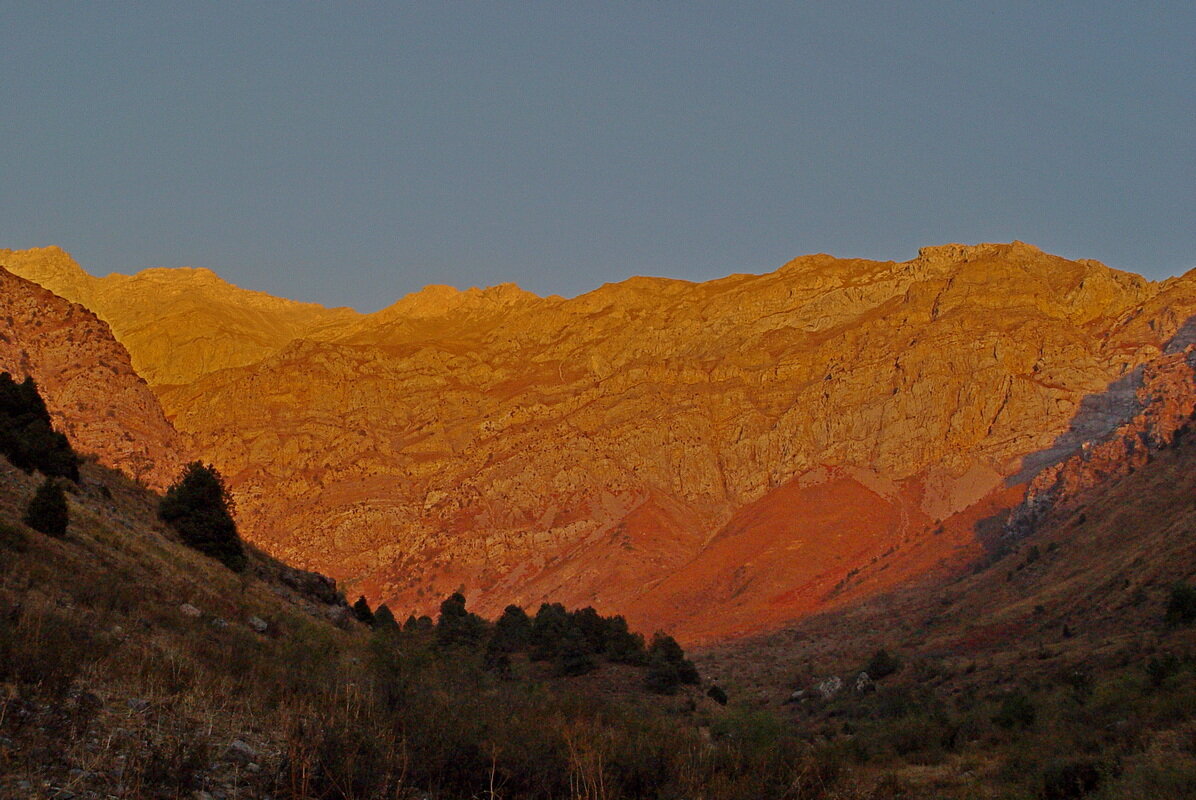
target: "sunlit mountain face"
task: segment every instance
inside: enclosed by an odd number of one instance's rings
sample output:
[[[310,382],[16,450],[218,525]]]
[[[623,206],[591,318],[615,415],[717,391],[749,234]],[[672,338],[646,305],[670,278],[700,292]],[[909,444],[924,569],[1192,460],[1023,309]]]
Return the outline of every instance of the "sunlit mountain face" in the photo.
[[[1141,368],[1182,343],[1196,300],[1192,278],[1157,283],[1089,261],[1067,260],[1018,244],[929,247],[907,263],[805,256],[765,275],[735,275],[704,283],[635,277],[571,299],[535,296],[509,284],[483,290],[430,287],[372,315],[302,304],[236,288],[207,270],[161,269],[93,279],[60,250],[0,251],[1,265],[95,311],[127,349],[189,451],[219,467],[235,494],[239,524],[249,540],[289,562],[321,571],[401,614],[430,612],[452,591],[463,590],[477,609],[494,616],[511,602],[533,608],[546,599],[625,615],[641,629],[667,628],[685,642],[709,642],[774,628],[818,610],[850,603],[924,575],[963,569],[981,551],[975,524],[1017,504],[1033,476],[1105,436],[1137,413]]]

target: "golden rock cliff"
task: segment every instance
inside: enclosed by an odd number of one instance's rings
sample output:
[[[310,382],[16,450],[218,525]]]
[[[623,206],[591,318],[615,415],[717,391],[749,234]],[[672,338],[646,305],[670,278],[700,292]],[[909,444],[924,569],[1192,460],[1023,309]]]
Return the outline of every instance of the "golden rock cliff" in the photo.
[[[162,491],[177,476],[186,453],[178,434],[167,420],[155,395],[133,369],[126,349],[114,339],[107,325],[88,310],[0,267],[0,370],[13,374],[19,380],[31,375],[38,384],[56,429],[66,434],[77,452],[95,455],[101,463],[120,470],[154,488]]]
[[[229,294],[216,311],[195,303],[202,321],[145,309],[149,282],[112,289],[99,310],[147,369],[169,415],[193,447],[230,477],[249,538],[284,559],[334,575],[399,611],[432,609],[447,592],[462,589],[483,612],[549,599],[626,613],[640,626],[664,626],[692,642],[748,632],[966,560],[975,548],[972,523],[1021,499],[1011,488],[1124,423],[1133,411],[1117,381],[1133,383],[1136,367],[1159,356],[1196,310],[1192,278],[1156,283],[1088,261],[1069,261],[1017,244],[928,247],[910,262],[878,262],[807,255],[767,275],[736,275],[702,284],[638,277],[570,299],[536,297],[510,285],[462,292],[433,286],[371,316],[315,311],[287,342],[285,329],[255,341],[246,296]],[[168,351],[150,343],[181,340],[183,318],[212,336],[183,372],[167,371]],[[161,271],[160,282],[182,285],[194,278],[187,272]],[[1072,425],[1086,398],[1093,412]],[[239,320],[223,333],[221,317]]]

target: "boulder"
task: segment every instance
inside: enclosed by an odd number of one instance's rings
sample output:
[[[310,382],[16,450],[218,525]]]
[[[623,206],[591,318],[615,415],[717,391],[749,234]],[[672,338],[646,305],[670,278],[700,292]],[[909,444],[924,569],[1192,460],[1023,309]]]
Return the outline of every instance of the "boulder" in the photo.
[[[816,690],[823,700],[830,700],[840,692],[844,686],[843,680],[837,676],[832,676],[817,684]]]

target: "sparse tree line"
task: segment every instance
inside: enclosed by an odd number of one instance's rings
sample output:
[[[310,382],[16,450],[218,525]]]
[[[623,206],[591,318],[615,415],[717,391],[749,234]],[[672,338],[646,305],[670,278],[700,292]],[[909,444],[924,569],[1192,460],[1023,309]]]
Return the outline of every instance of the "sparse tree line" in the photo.
[[[466,598],[460,593],[454,593],[441,604],[438,618],[410,615],[401,627],[385,603],[372,611],[363,596],[352,606],[357,619],[383,633],[431,638],[440,649],[458,648],[480,653],[483,669],[503,675],[511,673],[513,655],[523,655],[528,661],[550,663],[555,674],[564,677],[579,676],[596,670],[603,661],[644,668],[644,687],[659,694],[674,694],[681,685],[696,685],[701,682],[696,668],[673,637],[659,631],[648,644],[642,635],[630,630],[624,616],[604,617],[591,607],[569,611],[561,603],[543,603],[533,618],[517,605],[509,605],[495,622],[491,623],[466,608]],[[717,695],[725,703],[725,694],[718,690]]]

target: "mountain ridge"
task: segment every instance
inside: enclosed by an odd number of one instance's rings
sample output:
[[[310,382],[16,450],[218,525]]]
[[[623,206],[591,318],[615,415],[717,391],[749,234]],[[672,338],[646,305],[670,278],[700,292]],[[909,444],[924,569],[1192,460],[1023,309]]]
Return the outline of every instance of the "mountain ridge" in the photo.
[[[1108,407],[1088,436],[1101,436],[1125,419],[1106,389],[1162,353],[1196,310],[1196,278],[1154,282],[1090,261],[1072,261],[1017,243],[931,246],[904,263],[805,255],[766,275],[732,275],[702,284],[636,277],[569,299],[536,297],[515,287],[461,292],[442,289],[371,315],[314,321],[287,341],[254,341],[251,314],[192,360],[185,342],[172,352],[188,365],[186,380],[158,381],[154,389],[191,448],[219,466],[235,488],[247,536],[273,554],[333,576],[400,610],[426,611],[441,595],[464,588],[485,613],[549,599],[623,612],[639,627],[662,626],[691,641],[748,632],[887,585],[888,577],[837,595],[830,590],[886,552],[887,575],[913,575],[975,556],[977,545],[966,521],[995,502],[1017,503],[1007,486],[1033,454],[1082,444],[1062,437],[1087,396]],[[660,595],[667,583],[675,597],[703,597],[704,583],[726,565],[703,566],[702,555],[743,508],[763,502],[759,517],[768,520],[789,506],[811,515],[840,493],[880,504],[874,521],[859,525],[843,503],[817,527],[764,525],[742,533],[758,552],[728,597],[705,608]],[[805,540],[827,567],[803,578],[784,565]],[[129,347],[151,363],[163,353],[129,337]],[[111,301],[127,327],[140,311]],[[152,333],[172,321],[161,314],[143,323]]]

